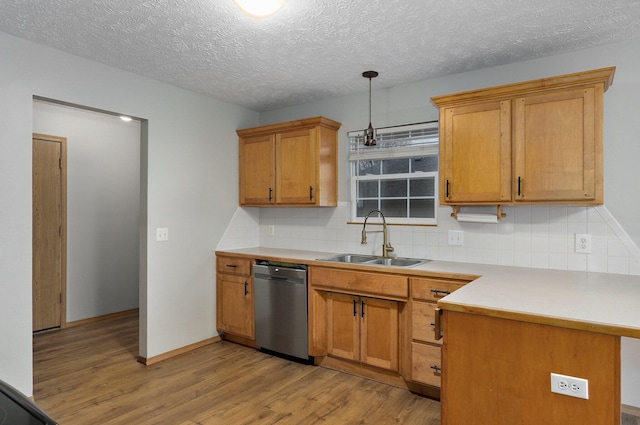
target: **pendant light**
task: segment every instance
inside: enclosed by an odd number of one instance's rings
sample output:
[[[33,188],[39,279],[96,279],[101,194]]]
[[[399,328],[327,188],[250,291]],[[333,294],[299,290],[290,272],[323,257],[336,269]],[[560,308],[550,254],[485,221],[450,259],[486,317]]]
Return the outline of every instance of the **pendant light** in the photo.
[[[368,128],[364,131],[364,146],[376,146],[375,134],[375,130],[372,125],[371,120],[371,80],[378,76],[378,72],[374,71],[364,71],[362,76],[369,79],[369,124]]]

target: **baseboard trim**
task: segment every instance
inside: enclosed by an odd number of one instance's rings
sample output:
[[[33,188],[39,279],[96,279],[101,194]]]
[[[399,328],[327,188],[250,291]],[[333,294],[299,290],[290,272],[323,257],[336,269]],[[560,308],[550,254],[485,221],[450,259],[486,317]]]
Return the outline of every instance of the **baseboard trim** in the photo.
[[[134,315],[137,316],[139,315],[139,308],[132,309],[108,314],[75,321],[66,323],[65,328],[76,326],[83,325],[100,321],[105,320],[123,317],[126,317]]]
[[[137,361],[145,365],[149,365],[190,352],[196,349],[218,342],[222,339],[219,335],[215,337],[211,338],[192,344],[155,356],[147,358],[140,356],[137,357]]]
[[[632,415],[637,417],[640,418],[640,407],[636,407],[628,405],[623,404],[621,407],[621,411],[622,413]]]

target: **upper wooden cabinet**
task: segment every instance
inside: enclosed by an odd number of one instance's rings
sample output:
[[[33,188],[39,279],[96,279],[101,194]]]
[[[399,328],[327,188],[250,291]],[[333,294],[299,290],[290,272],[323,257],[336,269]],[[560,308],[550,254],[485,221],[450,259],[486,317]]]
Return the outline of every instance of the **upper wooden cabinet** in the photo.
[[[240,206],[337,206],[337,150],[338,140],[337,131],[342,124],[323,117],[317,117],[258,127],[238,130],[239,138]]]
[[[440,203],[449,205],[498,204],[571,204],[594,205],[603,204],[603,95],[613,81],[615,66],[596,70],[431,98],[433,103],[440,108]]]

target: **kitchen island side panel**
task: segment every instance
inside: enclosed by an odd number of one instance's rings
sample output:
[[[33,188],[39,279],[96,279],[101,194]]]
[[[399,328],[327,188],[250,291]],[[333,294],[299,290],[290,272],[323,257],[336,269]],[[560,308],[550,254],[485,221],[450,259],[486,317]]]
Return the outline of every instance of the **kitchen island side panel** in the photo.
[[[547,424],[618,425],[620,421],[620,336],[605,334],[445,310],[443,320],[444,331],[442,395],[442,425],[480,425]],[[588,400],[551,393],[551,373],[555,373],[588,379]]]

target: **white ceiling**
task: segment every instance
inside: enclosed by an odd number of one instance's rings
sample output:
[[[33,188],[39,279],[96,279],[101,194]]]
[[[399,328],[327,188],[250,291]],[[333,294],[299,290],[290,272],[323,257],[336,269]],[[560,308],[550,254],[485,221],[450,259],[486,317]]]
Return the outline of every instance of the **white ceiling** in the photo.
[[[370,69],[381,73],[373,82],[374,89],[441,76],[630,39],[640,38],[640,0],[288,0],[279,13],[267,19],[256,20],[242,14],[230,0],[0,0],[0,30],[13,35],[258,111],[280,108],[330,97],[368,91],[368,81],[360,75]]]

